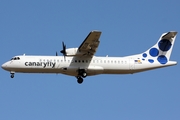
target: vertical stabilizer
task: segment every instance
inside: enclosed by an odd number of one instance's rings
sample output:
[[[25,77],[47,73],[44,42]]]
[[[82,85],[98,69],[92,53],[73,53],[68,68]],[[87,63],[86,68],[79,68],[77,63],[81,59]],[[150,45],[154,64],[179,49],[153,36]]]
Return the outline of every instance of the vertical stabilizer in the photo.
[[[177,32],[173,31],[172,31],[162,34],[160,38],[157,43],[141,55],[145,58],[152,59],[156,58],[158,62],[162,64],[166,64],[169,61],[173,47],[174,43],[176,38]]]
[[[161,64],[166,64],[170,59],[170,58],[174,44],[176,38],[177,32],[173,31],[169,31],[171,32],[163,33],[155,45],[150,48],[146,51],[140,54],[129,56],[127,57],[134,57],[134,59],[136,59],[140,61],[144,61],[148,60],[150,63],[154,63],[156,61],[160,63]]]

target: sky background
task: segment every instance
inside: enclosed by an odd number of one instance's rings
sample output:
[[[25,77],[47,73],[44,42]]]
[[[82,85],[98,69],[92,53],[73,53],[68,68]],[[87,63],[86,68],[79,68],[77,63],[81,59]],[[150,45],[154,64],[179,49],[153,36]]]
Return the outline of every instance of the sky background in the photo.
[[[180,0],[140,0],[136,1],[132,0],[93,0],[89,1],[81,0],[65,0],[67,1],[58,0],[0,0],[0,65],[14,57],[12,56],[25,54],[30,55],[54,55],[62,49],[62,41],[64,41],[68,48],[79,46],[91,30],[98,30],[102,31],[99,48],[95,56],[125,56],[144,52],[156,43],[162,33],[170,31],[176,31],[180,32]],[[10,79],[10,73],[0,68],[0,120],[50,120],[117,120],[180,120],[180,70],[179,65],[170,67],[145,72],[131,75],[102,75],[87,77],[81,85],[78,84],[75,77],[67,76],[59,74],[28,74],[16,73],[14,79]],[[180,35],[178,34],[171,57],[171,59],[180,62],[179,47],[180,49]]]

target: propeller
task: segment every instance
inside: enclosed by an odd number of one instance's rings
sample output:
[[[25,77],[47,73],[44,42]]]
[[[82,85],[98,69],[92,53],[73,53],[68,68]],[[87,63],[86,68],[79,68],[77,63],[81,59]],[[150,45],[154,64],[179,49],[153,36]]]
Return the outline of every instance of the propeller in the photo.
[[[60,52],[63,54],[64,58],[64,60],[66,55],[67,55],[66,50],[66,46],[63,41],[62,44],[63,48]]]

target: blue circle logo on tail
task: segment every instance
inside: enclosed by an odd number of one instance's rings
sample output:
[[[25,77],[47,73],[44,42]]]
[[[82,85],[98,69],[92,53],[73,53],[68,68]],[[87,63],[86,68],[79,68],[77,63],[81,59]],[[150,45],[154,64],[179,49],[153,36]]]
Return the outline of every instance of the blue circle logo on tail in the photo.
[[[171,47],[172,45],[170,41],[166,39],[161,39],[163,40],[159,41],[158,45],[160,50],[163,51],[168,51]]]
[[[159,53],[159,50],[156,48],[152,48],[149,50],[149,54],[153,57],[157,57]]]
[[[162,64],[166,64],[168,60],[167,60],[166,56],[162,55],[161,55],[156,59]]]

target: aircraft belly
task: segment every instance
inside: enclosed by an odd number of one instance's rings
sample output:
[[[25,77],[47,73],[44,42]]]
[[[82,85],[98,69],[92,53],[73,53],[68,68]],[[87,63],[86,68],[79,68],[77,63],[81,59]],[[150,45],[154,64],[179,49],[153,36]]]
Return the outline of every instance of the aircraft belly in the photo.
[[[117,70],[104,70],[104,72],[102,73],[107,74],[131,74],[133,72],[130,70],[124,70],[120,69],[122,70],[119,69]]]
[[[50,69],[44,68],[46,69],[42,68],[12,68],[11,71],[19,72],[26,73],[60,73],[63,71],[61,69],[57,69],[49,68]]]
[[[88,66],[86,69],[88,76],[96,75],[101,74],[103,74],[104,70],[104,68],[100,66],[91,65],[93,66]]]
[[[112,66],[108,66],[104,67],[103,75],[104,74],[128,74],[132,73],[132,71],[129,67],[129,64],[126,64],[122,65],[117,65],[119,66],[116,65]]]

